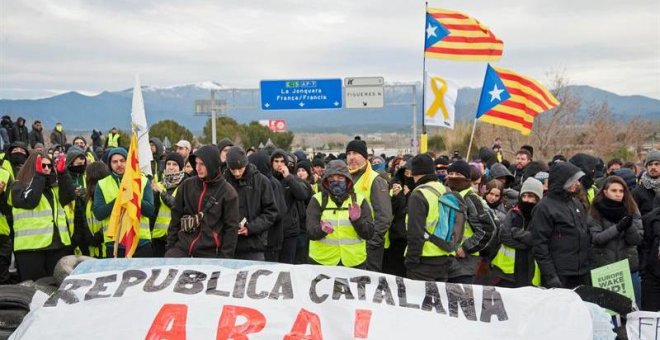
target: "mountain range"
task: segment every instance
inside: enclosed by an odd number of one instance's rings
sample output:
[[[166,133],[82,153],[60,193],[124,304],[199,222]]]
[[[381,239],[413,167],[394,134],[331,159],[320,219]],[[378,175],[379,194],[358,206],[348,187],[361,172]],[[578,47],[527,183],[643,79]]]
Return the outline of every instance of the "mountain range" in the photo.
[[[173,119],[199,135],[208,117],[194,115],[194,100],[210,99],[210,89],[216,89],[216,100],[227,102],[227,110],[223,113],[243,123],[255,120],[276,119],[285,119],[289,130],[296,132],[381,132],[408,131],[412,125],[412,84],[387,84],[384,91],[385,107],[380,109],[353,109],[286,111],[261,111],[258,89],[229,89],[213,81],[162,88],[143,86],[143,94],[148,123],[152,124],[165,119]],[[29,124],[36,119],[41,120],[48,131],[57,122],[61,122],[67,130],[88,131],[92,129],[108,130],[112,127],[129,129],[132,97],[132,89],[111,92],[105,91],[97,95],[89,96],[74,92],[69,92],[47,98],[14,100],[10,99],[0,99],[0,113],[9,115],[14,119],[20,116],[26,118]],[[568,90],[581,99],[583,104],[578,116],[584,118],[590,106],[606,102],[618,121],[625,121],[636,115],[649,120],[660,120],[660,100],[638,95],[622,96],[597,88],[581,85],[571,85]],[[481,89],[463,88],[458,91],[456,110],[456,120],[468,120],[473,119]],[[421,125],[422,88],[418,82],[416,94],[418,124]]]

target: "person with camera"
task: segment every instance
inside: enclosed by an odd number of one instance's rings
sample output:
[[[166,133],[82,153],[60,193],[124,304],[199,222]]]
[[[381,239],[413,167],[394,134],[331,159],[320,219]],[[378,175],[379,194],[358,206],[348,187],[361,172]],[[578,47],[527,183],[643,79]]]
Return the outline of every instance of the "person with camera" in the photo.
[[[239,230],[239,201],[237,192],[225,179],[219,170],[221,163],[218,148],[212,144],[202,147],[189,157],[190,163],[194,164],[197,175],[185,180],[179,185],[172,210],[170,223],[167,234],[167,241],[165,257],[194,257],[217,258],[234,258]]]
[[[239,202],[239,221],[238,237],[235,254],[235,258],[247,260],[265,261],[265,253],[268,237],[268,233],[275,223],[279,214],[270,182],[267,177],[260,173],[254,164],[249,164],[247,157],[242,148],[234,146],[228,150],[226,160],[227,170],[224,174],[226,180],[238,192]]]

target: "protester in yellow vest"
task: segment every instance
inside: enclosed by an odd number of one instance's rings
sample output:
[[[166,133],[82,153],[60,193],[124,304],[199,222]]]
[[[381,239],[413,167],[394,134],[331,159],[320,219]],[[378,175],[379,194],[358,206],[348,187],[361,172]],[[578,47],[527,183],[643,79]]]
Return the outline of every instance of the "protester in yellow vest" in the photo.
[[[508,212],[501,226],[499,235],[501,243],[498,252],[491,262],[493,276],[492,285],[511,288],[515,288],[533,285],[537,287],[540,283],[540,272],[534,259],[533,248],[533,241],[530,223],[532,210],[543,197],[543,184],[535,178],[528,178],[523,182],[518,203]]]
[[[115,127],[113,127],[107,137],[105,145],[106,149],[115,148],[119,147],[121,145],[120,140],[120,135]]]
[[[94,214],[98,221],[102,221],[105,245],[107,254],[113,254],[114,250],[114,241],[107,234],[107,230],[115,200],[119,192],[119,185],[124,174],[126,163],[127,151],[122,148],[114,148],[109,151],[108,156],[111,171],[111,175],[99,181],[95,190],[93,209]],[[142,188],[141,215],[138,246],[133,257],[152,257],[151,240],[151,232],[149,228],[149,217],[153,215],[154,211],[154,202],[153,191],[149,180],[143,176],[142,179]],[[123,245],[119,245],[118,257],[124,257],[125,251]]]
[[[9,172],[10,175],[15,178],[17,174],[25,162],[29,155],[29,152],[26,144],[22,142],[12,142],[7,151],[2,158],[2,160],[0,160],[2,168]]]
[[[183,170],[183,159],[180,154],[174,152],[170,152],[166,155],[165,162],[165,168],[163,173],[161,182],[152,182],[152,186],[156,200],[160,200],[160,204],[157,210],[155,223],[152,232],[152,248],[154,257],[163,257],[166,251],[167,239],[167,232],[171,219],[171,209],[175,203],[175,197],[178,187],[185,177],[185,173]]]
[[[386,180],[371,168],[371,164],[368,161],[368,152],[366,143],[358,139],[354,139],[347,144],[346,151],[347,162],[349,170],[355,184],[355,191],[366,199],[372,207],[374,220],[374,234],[367,244],[368,259],[367,270],[380,272],[382,268],[384,250],[387,245],[386,234],[390,227],[392,220],[392,212],[391,201],[389,193],[389,185]]]
[[[87,142],[85,138],[81,136],[78,136],[73,139],[73,146],[80,148],[87,159],[87,164],[90,164],[96,161],[96,156],[92,150],[88,147]],[[67,150],[67,154],[69,150]]]
[[[427,154],[421,154],[416,156],[410,161],[410,165],[415,187],[408,199],[407,238],[408,245],[405,254],[405,263],[408,278],[416,280],[447,282],[449,278],[449,270],[454,260],[455,252],[449,252],[437,246],[429,240],[428,234],[433,235],[437,223],[440,218],[438,203],[439,196],[445,193],[446,189],[435,174],[434,160]]]
[[[333,160],[327,164],[321,183],[322,191],[314,195],[307,208],[306,216],[307,235],[309,239],[309,263],[330,266],[344,266],[364,269],[367,265],[367,253],[366,240],[373,238],[374,228],[371,208],[366,199],[354,190],[354,185],[346,164],[341,160]]]
[[[8,203],[8,193],[13,183],[13,179],[9,173],[0,167],[0,285],[10,283],[11,277],[10,278],[9,268],[11,264],[12,247],[10,223],[11,219],[11,207]]]
[[[106,164],[102,162],[95,162],[86,167],[85,178],[86,185],[84,201],[86,226],[85,234],[85,242],[88,246],[90,256],[97,258],[106,258],[106,250],[104,244],[104,240],[102,223],[96,219],[93,213],[93,206],[96,187],[100,180],[107,177],[111,174],[110,170]]]
[[[24,280],[36,280],[43,277],[52,276],[55,265],[62,257],[71,253],[71,240],[66,217],[63,207],[75,200],[75,191],[71,182],[71,178],[66,169],[65,158],[60,158],[56,165],[46,154],[36,152],[29,156],[24,165],[17,175],[11,194],[14,233],[13,246],[20,278]]]
[[[471,173],[479,170],[471,167],[467,162],[458,159],[448,166],[448,176],[445,183],[451,190],[460,194],[466,202],[466,216],[467,220],[465,226],[462,245],[456,252],[455,261],[453,262],[449,272],[449,282],[456,283],[465,283],[469,284],[473,283],[477,267],[481,258],[479,253],[486,249],[492,239],[495,232],[495,224],[499,223],[485,201],[477,194],[473,190],[471,186]]]

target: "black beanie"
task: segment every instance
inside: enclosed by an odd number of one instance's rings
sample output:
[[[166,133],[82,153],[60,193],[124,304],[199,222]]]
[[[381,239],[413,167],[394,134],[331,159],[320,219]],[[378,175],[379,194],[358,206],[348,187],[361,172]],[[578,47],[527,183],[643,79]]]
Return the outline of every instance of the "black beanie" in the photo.
[[[353,140],[348,143],[348,144],[346,148],[346,153],[350,152],[348,151],[353,151],[358,153],[362,155],[365,159],[368,159],[368,153],[367,146],[365,142],[361,140]]]
[[[455,172],[463,175],[465,178],[470,179],[471,177],[471,169],[470,165],[466,162],[462,160],[457,160],[450,164],[447,170],[448,173],[453,172]]]
[[[179,166],[180,171],[182,171],[184,167],[184,161],[182,156],[176,152],[168,152],[166,156],[165,163],[167,163],[167,161],[175,161]]]
[[[316,166],[324,168],[325,167],[325,163],[323,159],[319,158],[314,158],[311,163],[312,167],[314,167]]]
[[[424,175],[435,174],[435,168],[433,159],[427,154],[420,154],[416,156],[411,160],[412,176]]]
[[[232,146],[228,151],[226,161],[228,168],[232,170],[243,168],[247,166],[248,162],[247,156],[242,148],[236,146]]]

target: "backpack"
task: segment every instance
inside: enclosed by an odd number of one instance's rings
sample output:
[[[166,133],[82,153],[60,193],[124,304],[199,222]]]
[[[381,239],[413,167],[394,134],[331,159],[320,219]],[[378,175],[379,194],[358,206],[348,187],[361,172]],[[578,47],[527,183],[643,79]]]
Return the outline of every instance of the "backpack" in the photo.
[[[428,190],[438,197],[438,213],[439,217],[434,230],[432,234],[425,230],[424,238],[445,251],[451,252],[456,251],[462,242],[466,217],[466,207],[465,202],[462,197],[458,194],[449,190],[441,195],[436,189],[429,185],[421,185],[416,189],[424,189]]]

